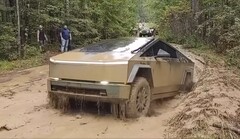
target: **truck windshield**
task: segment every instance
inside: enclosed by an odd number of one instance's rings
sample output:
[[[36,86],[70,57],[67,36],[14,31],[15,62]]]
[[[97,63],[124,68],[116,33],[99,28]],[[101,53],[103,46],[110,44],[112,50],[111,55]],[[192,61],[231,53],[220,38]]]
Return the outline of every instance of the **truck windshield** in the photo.
[[[99,42],[92,44],[91,44],[80,49],[80,52],[106,52],[110,51],[119,52],[124,52],[128,51],[131,52],[133,50],[138,49],[138,48],[143,46],[148,43],[148,42],[152,40],[149,38],[121,38],[117,39],[113,39],[103,40]]]

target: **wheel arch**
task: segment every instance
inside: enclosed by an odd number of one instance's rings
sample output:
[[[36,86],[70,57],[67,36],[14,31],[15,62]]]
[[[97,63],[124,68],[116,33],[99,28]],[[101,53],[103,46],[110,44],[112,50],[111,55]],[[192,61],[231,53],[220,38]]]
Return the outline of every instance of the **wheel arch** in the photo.
[[[135,65],[134,65],[128,79],[127,83],[129,84],[133,83],[135,78],[138,77],[142,77],[146,78],[151,88],[153,88],[154,87],[153,82],[152,71],[150,66],[148,65],[137,64]]]
[[[188,76],[190,76],[190,77],[192,80],[193,82],[194,73],[194,69],[193,68],[189,68],[185,70],[184,75],[182,81],[182,86],[184,84]]]

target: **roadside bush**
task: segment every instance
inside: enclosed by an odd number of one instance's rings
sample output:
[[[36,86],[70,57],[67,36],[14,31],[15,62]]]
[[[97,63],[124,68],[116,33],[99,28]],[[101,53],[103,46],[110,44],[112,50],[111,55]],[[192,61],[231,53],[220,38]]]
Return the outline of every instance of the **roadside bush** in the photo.
[[[205,42],[204,42],[196,36],[192,35],[193,36],[189,36],[182,38],[180,43],[184,45],[182,46],[185,48],[199,48],[204,46],[205,44]]]
[[[0,31],[1,29],[0,36],[0,60],[13,60],[17,58],[17,48],[14,30],[11,25],[0,25]]]
[[[236,47],[228,51],[228,60],[227,61],[229,65],[231,65],[235,66],[240,69],[240,46]]]
[[[25,48],[25,57],[23,58],[28,59],[32,57],[39,56],[41,55],[41,53],[37,47],[36,46],[32,46],[26,45]]]

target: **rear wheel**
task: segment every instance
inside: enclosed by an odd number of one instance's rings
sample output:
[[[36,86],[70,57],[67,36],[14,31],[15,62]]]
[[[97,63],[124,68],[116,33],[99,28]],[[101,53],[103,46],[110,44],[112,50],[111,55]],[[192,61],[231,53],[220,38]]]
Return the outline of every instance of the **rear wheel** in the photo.
[[[126,116],[130,118],[137,118],[142,116],[146,116],[148,113],[150,105],[151,98],[151,94],[150,87],[148,82],[145,78],[141,77],[137,77],[134,82],[132,88],[130,99],[128,103],[126,105]]]

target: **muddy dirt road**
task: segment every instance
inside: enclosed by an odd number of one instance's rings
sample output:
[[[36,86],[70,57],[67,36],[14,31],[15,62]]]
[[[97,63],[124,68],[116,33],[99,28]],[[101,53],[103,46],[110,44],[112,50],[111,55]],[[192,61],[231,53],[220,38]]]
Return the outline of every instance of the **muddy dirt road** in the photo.
[[[115,118],[110,115],[101,115],[74,111],[74,112],[63,113],[58,110],[53,109],[48,106],[46,81],[48,74],[48,65],[3,75],[0,78],[0,138],[157,138],[174,136],[170,131],[176,127],[180,127],[185,129],[184,124],[178,125],[175,123],[174,118],[179,116],[179,112],[184,111],[185,110],[190,116],[191,112],[184,109],[186,108],[185,104],[190,102],[185,102],[187,98],[193,97],[194,91],[188,94],[182,94],[170,99],[154,102],[152,106],[153,114],[151,117],[144,117],[139,119],[123,121]],[[195,72],[195,81],[205,80],[201,78],[206,68],[201,57],[196,56],[188,52],[184,52],[196,63]],[[236,100],[239,100],[238,96],[240,91],[233,86],[232,90],[228,90]],[[203,91],[205,89],[211,90],[213,88],[204,88],[204,84],[199,84],[196,89],[198,93]],[[235,105],[233,111],[239,108],[240,103]],[[221,100],[215,100],[223,103]],[[189,121],[184,121],[182,122],[186,123]],[[190,125],[194,125],[193,123],[189,123]],[[211,76],[208,73],[207,76]],[[189,128],[194,128],[190,126]]]
[[[111,116],[106,115],[102,116],[96,114],[78,113],[63,113],[48,107],[46,87],[46,80],[48,72],[48,66],[43,66],[16,73],[10,74],[4,77],[1,77],[1,82],[0,89],[1,87],[0,108],[0,128],[1,126],[0,137],[7,138],[34,138],[38,137],[45,138],[43,137],[58,138],[71,138],[78,137],[83,138],[110,137],[108,138],[131,137],[143,138],[150,137],[159,137],[163,136],[167,119],[168,119],[171,114],[172,109],[176,106],[179,100],[175,99],[170,100],[160,105],[159,106],[156,117],[152,117],[142,118],[137,120],[124,122],[125,121],[118,120]]]

